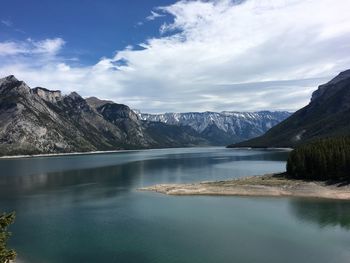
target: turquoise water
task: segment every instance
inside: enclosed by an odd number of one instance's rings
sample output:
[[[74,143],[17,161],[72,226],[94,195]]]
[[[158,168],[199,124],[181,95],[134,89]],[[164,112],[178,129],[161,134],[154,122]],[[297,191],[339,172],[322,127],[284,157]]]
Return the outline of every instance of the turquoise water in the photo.
[[[168,149],[92,155],[45,157],[25,159],[0,159],[0,210],[17,212],[16,223],[10,228],[13,233],[10,245],[17,250],[20,262],[36,263],[117,262],[186,262],[226,262],[278,262],[337,263],[350,262],[350,202],[288,198],[211,197],[205,196],[176,197],[147,192],[138,192],[136,188],[159,183],[182,183],[222,179],[273,172],[284,171],[287,152],[280,150],[240,150],[210,147],[205,148]]]

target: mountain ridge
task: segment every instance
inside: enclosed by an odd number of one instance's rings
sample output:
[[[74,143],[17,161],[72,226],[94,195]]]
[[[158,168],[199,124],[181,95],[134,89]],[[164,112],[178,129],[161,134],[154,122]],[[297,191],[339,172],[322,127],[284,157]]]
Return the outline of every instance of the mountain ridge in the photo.
[[[144,149],[153,148],[221,145],[253,137],[261,134],[270,127],[287,117],[291,113],[283,112],[271,112],[265,111],[257,113],[227,112],[215,113],[215,112],[172,114],[174,120],[163,122],[146,118],[140,113],[136,113],[126,105],[107,100],[101,100],[95,97],[84,98],[75,92],[64,94],[59,90],[51,90],[41,87],[30,88],[25,82],[21,81],[10,75],[0,80],[0,155],[12,155],[83,152],[92,151],[104,151],[128,149]],[[180,123],[176,122],[176,118],[188,121]]]
[[[139,119],[157,122],[161,122],[173,125],[185,126],[189,126],[198,132],[204,137],[220,145],[226,145],[233,142],[241,141],[258,136],[266,132],[270,128],[274,126],[291,115],[291,113],[286,111],[269,111],[247,112],[229,111],[215,112],[208,111],[204,112],[171,113],[157,114],[150,114],[138,112]]]
[[[350,135],[350,70],[345,70],[328,82],[318,87],[313,93],[308,105],[302,108],[285,120],[269,130],[262,136],[253,139],[228,146],[229,147],[292,147],[320,138],[336,136],[345,136]]]
[[[209,145],[207,141],[198,134],[185,128],[173,127],[169,125],[149,124],[145,121],[139,120],[137,116],[128,106],[111,102],[101,102],[99,107],[92,106],[75,91],[65,96],[59,91],[52,91],[39,87],[32,89],[24,82],[17,79],[11,75],[0,80],[0,155],[59,153],[80,152],[103,150],[138,149],[203,145]],[[164,136],[160,137],[151,134],[151,131],[164,130]],[[171,138],[165,134],[171,130]]]

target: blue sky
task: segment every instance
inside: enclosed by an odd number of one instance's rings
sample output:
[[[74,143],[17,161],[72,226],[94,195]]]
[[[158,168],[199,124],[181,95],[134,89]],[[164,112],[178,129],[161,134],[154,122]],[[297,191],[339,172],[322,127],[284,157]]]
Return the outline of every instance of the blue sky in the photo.
[[[205,0],[110,1],[76,0],[47,1],[31,0],[2,0],[0,18],[0,77],[12,74],[28,83],[31,87],[42,86],[51,89],[59,89],[66,93],[76,91],[85,97],[92,96],[113,100],[144,112],[227,111],[287,110],[293,111],[307,104],[313,91],[321,84],[332,78],[341,71],[350,68],[350,0]]]
[[[0,41],[14,41],[23,40],[30,38],[38,40],[43,39],[60,37],[66,41],[66,48],[60,53],[64,56],[79,57],[80,62],[86,64],[93,64],[99,59],[104,56],[112,56],[116,50],[123,50],[126,46],[137,44],[152,36],[159,36],[159,28],[162,22],[171,19],[164,16],[162,20],[155,20],[147,22],[146,17],[150,16],[153,8],[160,6],[165,6],[175,2],[170,0],[149,0],[145,1],[133,0],[124,1],[120,0],[99,1],[93,0],[67,0],[63,1],[51,0],[31,0],[27,1],[19,0],[2,0],[2,5],[0,33]]]

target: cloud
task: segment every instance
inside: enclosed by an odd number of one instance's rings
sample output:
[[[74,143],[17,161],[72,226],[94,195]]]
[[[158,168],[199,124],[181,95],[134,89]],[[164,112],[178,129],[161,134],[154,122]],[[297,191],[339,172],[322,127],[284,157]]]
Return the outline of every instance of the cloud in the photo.
[[[1,20],[1,22],[0,20],[1,24],[9,29],[14,30],[12,31],[19,33],[24,34],[26,33],[22,30],[16,27],[15,27],[14,23],[10,20]]]
[[[152,21],[158,18],[166,16],[163,14],[161,14],[154,11],[151,11],[151,15],[147,16],[146,19],[148,21]]]
[[[5,42],[0,42],[0,56],[19,55],[31,55],[36,54],[55,55],[58,53],[65,43],[64,39],[58,38],[52,39],[47,39],[39,41],[35,41],[31,39],[27,39],[26,41],[19,41],[15,42],[11,41]]]
[[[148,21],[152,21],[157,19],[158,18],[167,16],[164,14],[162,14],[158,12],[156,12],[152,10],[151,9],[151,14],[145,18],[146,23]],[[144,21],[140,21],[135,24],[136,28],[137,26],[141,26],[144,25]],[[156,8],[160,10],[162,9],[158,8]]]
[[[22,54],[26,52],[27,52],[25,47],[22,44],[13,42],[0,42],[0,56],[11,55]]]
[[[13,25],[12,21],[8,20],[1,20],[1,23],[7,27],[12,27]]]
[[[35,48],[31,51],[34,53],[35,53],[56,54],[63,46],[65,43],[65,41],[63,39],[59,38],[55,38],[53,39],[46,39],[42,41],[34,42],[36,41],[29,40],[30,42],[34,47]]]
[[[160,29],[163,35],[147,39],[136,48],[131,46],[116,52],[115,56],[101,58],[95,65],[85,66],[73,66],[58,55],[64,44],[62,39],[20,43],[6,42],[0,44],[0,54],[16,56],[16,60],[1,60],[0,65],[0,73],[14,74],[31,84],[67,91],[76,90],[86,96],[98,96],[105,99],[111,99],[146,112],[225,110],[253,111],[267,109],[295,110],[308,103],[313,90],[339,72],[350,67],[350,6],[348,0],[339,0],[335,3],[331,0],[253,0],[239,1],[223,0],[201,1],[188,1],[182,0],[172,5],[156,8],[160,11],[151,15],[166,14],[172,22],[164,23]],[[55,59],[48,63],[44,58],[50,53]],[[27,57],[36,56],[36,64]],[[26,54],[27,58],[22,58],[20,54]]]

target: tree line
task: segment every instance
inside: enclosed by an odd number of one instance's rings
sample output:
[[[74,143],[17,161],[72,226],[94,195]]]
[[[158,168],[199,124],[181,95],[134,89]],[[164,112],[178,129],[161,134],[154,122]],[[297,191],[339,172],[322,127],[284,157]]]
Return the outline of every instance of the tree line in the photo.
[[[289,155],[287,163],[287,174],[293,178],[300,179],[323,180],[350,180],[350,137],[336,137],[332,138],[319,139],[310,143],[304,144],[293,150]]]

